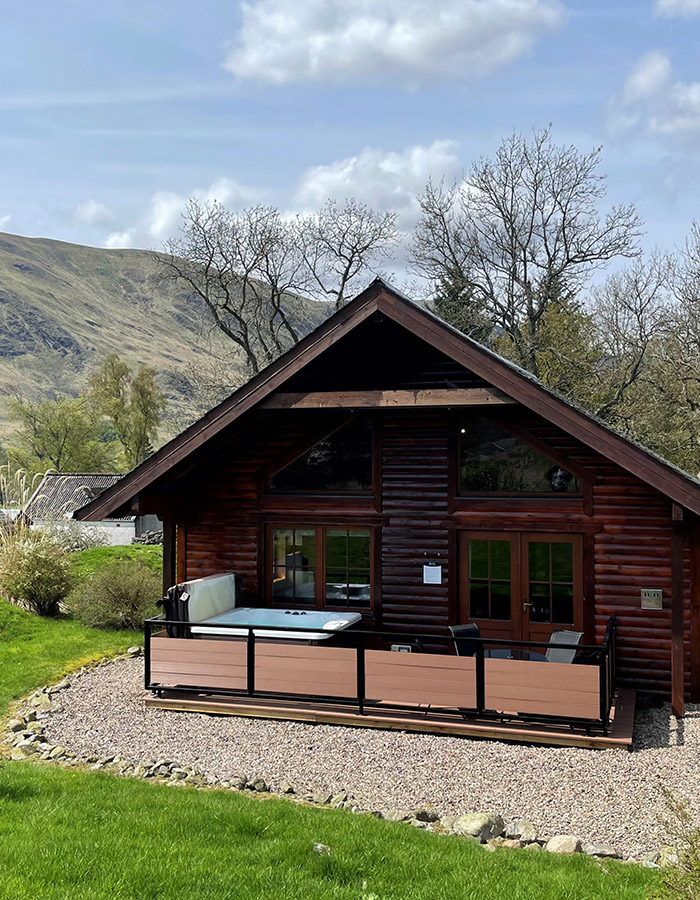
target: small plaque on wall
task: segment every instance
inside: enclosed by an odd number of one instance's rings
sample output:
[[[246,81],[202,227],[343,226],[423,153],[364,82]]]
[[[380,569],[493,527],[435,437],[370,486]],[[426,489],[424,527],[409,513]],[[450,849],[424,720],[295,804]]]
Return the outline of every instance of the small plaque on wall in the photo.
[[[642,588],[641,591],[641,609],[655,609],[659,610],[663,608],[663,591],[658,589]]]
[[[425,564],[423,567],[423,584],[442,584],[442,566],[437,564]]]

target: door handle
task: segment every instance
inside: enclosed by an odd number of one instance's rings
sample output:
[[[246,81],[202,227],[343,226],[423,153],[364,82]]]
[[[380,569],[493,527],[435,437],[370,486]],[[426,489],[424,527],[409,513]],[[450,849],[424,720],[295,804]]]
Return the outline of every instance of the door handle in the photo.
[[[533,604],[526,599],[528,598],[523,598],[522,605],[523,607],[522,611],[523,613],[527,613],[527,609],[528,607],[532,607]]]

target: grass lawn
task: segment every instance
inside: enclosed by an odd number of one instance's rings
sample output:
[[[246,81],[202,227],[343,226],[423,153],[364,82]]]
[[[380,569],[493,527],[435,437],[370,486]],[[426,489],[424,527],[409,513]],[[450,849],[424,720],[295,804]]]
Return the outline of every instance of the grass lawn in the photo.
[[[0,716],[4,713],[10,701],[47,683],[55,682],[69,669],[73,669],[88,661],[123,650],[132,644],[142,642],[139,633],[91,629],[71,620],[55,620],[45,619],[20,609],[0,598]]]
[[[70,554],[75,576],[80,582],[92,575],[106,564],[127,559],[140,561],[157,573],[162,573],[162,546],[154,545],[134,545],[99,547]]]
[[[65,770],[31,762],[0,762],[0,900],[220,900],[337,898],[341,900],[540,900],[643,900],[657,876],[649,870],[616,862],[600,865],[586,857],[562,857],[525,851],[488,852],[461,839],[430,834],[411,827],[341,811],[306,808],[275,798],[256,799],[230,792],[175,788],[98,773]],[[73,622],[43,620],[0,601],[0,715],[11,699],[61,675],[66,669],[134,642],[134,635],[88,629]],[[332,856],[317,856],[311,849],[316,841],[332,847]]]
[[[385,900],[460,900],[547,900],[644,897],[651,873],[635,866],[607,864],[602,868],[586,857],[564,858],[521,851],[487,852],[460,839],[428,834],[408,826],[344,812],[303,808],[275,799],[257,801],[238,794],[165,787],[96,773],[84,774],[17,762],[0,770],[0,896],[20,900],[116,900],[156,898],[183,900],[223,900],[233,898]],[[334,850],[330,857],[313,854],[313,842],[325,843]]]

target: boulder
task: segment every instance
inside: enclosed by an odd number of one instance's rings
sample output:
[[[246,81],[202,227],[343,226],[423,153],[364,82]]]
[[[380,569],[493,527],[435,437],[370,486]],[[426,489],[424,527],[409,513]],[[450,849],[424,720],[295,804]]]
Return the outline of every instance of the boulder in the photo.
[[[20,732],[25,729],[25,725],[24,721],[15,718],[10,720],[7,725],[7,730],[12,733],[16,732]]]
[[[477,838],[483,842],[502,835],[504,830],[504,823],[502,818],[498,815],[477,812],[460,816],[456,818],[453,825],[453,829],[455,833],[460,835]]]
[[[294,794],[295,790],[292,784],[285,780],[281,783],[280,788],[280,793],[285,794]]]
[[[325,805],[329,804],[332,798],[328,792],[321,791],[317,791],[309,795],[309,800],[315,804],[321,805]]]
[[[128,656],[133,658],[141,656],[142,648],[136,645],[128,648],[127,651]]]
[[[253,790],[257,792],[264,792],[268,791],[268,787],[266,783],[262,777],[257,776],[252,779],[247,785],[248,789]]]
[[[243,775],[234,775],[229,779],[231,787],[238,790],[244,790],[248,784],[248,780],[247,776]]]
[[[49,753],[49,757],[52,759],[57,759],[65,756],[66,752],[65,748],[59,746],[55,746]]]
[[[583,852],[588,855],[603,858],[609,858],[620,859],[621,855],[611,844],[602,842],[604,843],[592,843],[584,845]]]
[[[22,742],[12,748],[11,755],[11,760],[25,760],[35,752],[35,748],[33,744],[29,742]]]
[[[538,842],[531,843],[525,844],[524,849],[527,851],[537,851],[541,852],[543,848]]]
[[[576,837],[572,835],[556,835],[549,840],[545,846],[545,850],[551,853],[568,854],[581,852],[582,848],[581,841]]]
[[[537,841],[537,833],[535,827],[532,822],[526,819],[516,819],[507,824],[505,828],[505,837],[511,839],[515,839],[520,841],[525,844]]]
[[[388,821],[407,821],[411,819],[412,815],[411,810],[401,809],[391,809],[386,812],[385,817]]]
[[[348,795],[345,791],[341,791],[331,797],[330,804],[334,807],[339,808],[343,806],[348,799]]]
[[[420,808],[411,811],[410,817],[420,822],[429,823],[433,823],[439,821],[439,816],[434,810],[430,809]]]

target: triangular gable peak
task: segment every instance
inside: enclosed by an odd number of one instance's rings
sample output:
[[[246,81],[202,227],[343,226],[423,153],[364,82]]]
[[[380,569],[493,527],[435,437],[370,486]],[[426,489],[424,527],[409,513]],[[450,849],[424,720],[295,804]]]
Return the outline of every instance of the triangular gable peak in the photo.
[[[533,376],[454,329],[377,278],[371,286],[232,395],[167,444],[111,488],[76,513],[76,518],[102,519],[130,503],[134,497],[224,432],[229,431],[246,413],[265,405],[274,407],[280,395],[291,397],[322,391],[355,391],[359,407],[362,392],[387,391],[386,405],[391,405],[393,391],[403,406],[406,397],[399,392],[438,390],[449,392],[455,406],[467,405],[470,391],[476,403],[482,390],[481,403],[518,402],[688,509],[700,515],[700,482],[618,433],[543,386]]]

